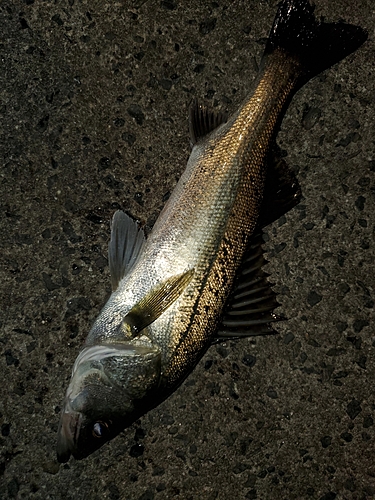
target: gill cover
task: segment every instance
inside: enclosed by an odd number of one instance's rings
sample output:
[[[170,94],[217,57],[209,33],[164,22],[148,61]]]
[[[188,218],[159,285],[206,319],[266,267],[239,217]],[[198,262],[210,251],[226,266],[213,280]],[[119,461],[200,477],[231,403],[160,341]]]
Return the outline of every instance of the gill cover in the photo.
[[[77,459],[84,458],[100,447],[106,442],[111,439],[137,419],[142,410],[145,398],[150,399],[160,380],[161,358],[159,350],[149,346],[117,343],[115,344],[105,344],[84,348],[78,357],[73,368],[72,377],[66,395],[61,415],[58,433],[57,456],[59,462],[63,463],[68,461],[71,454]]]

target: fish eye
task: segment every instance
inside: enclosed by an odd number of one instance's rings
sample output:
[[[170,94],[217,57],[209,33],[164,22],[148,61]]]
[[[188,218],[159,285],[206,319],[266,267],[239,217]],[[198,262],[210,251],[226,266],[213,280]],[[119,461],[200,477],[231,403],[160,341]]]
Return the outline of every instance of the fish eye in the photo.
[[[107,433],[109,429],[109,427],[108,423],[101,421],[97,421],[93,426],[92,431],[92,435],[96,438],[103,438]]]

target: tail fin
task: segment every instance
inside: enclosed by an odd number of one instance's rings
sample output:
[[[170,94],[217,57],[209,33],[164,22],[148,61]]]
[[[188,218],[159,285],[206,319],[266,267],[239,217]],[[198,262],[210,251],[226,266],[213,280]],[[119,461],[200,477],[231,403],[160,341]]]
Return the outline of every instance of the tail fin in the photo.
[[[289,53],[300,61],[304,73],[301,84],[331,66],[359,48],[367,40],[367,32],[358,26],[342,23],[321,23],[314,17],[314,7],[306,0],[283,0],[280,5],[273,24],[266,47],[264,57],[278,49],[281,49]]]

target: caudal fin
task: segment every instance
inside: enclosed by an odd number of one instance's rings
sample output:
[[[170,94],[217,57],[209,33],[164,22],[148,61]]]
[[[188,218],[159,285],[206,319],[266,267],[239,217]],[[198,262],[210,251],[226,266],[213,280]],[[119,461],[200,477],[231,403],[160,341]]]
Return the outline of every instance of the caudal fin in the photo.
[[[359,48],[367,40],[367,32],[360,27],[341,22],[335,23],[321,23],[314,17],[314,7],[306,0],[283,0],[280,5],[273,24],[266,47],[264,57],[278,49],[283,50],[299,60],[303,70],[303,74],[301,84],[331,66]]]

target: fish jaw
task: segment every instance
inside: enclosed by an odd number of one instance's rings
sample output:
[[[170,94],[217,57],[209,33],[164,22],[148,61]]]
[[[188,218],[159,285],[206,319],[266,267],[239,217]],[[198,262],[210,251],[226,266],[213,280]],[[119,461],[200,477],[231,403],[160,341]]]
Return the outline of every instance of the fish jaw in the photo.
[[[85,458],[130,425],[145,412],[145,403],[153,400],[160,381],[161,370],[160,351],[147,344],[145,339],[143,344],[117,343],[85,347],[79,355],[74,365],[71,380],[65,397],[58,431],[57,454],[58,461],[62,463],[67,462],[72,454],[75,459]]]
[[[75,444],[77,441],[77,433],[79,430],[82,418],[81,414],[77,412],[73,412],[69,407],[69,403],[66,402],[62,411],[58,430],[57,449],[57,458],[60,463],[66,463],[75,449]]]
[[[102,417],[96,415],[95,418],[87,417],[84,412],[78,412],[71,409],[68,402],[62,410],[58,432],[57,449],[57,458],[60,463],[67,463],[71,455],[77,460],[80,460],[87,457],[101,447],[108,441],[114,438],[117,434],[130,425],[138,418],[138,414],[130,412],[131,418],[127,418],[122,415],[111,415],[111,420],[106,412]],[[127,414],[124,408],[121,413]]]
[[[72,455],[77,461],[85,458],[100,448],[107,442],[112,439],[124,429],[132,424],[140,415],[130,404],[127,409],[122,406],[121,411],[109,413],[107,411],[100,415],[88,416],[83,412],[78,412],[73,410],[67,400],[61,414],[58,432],[57,447],[57,458],[60,463],[66,463]],[[122,396],[116,395],[116,401]]]

